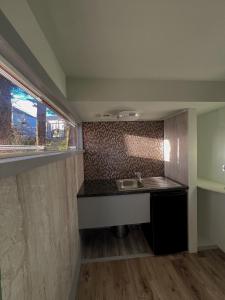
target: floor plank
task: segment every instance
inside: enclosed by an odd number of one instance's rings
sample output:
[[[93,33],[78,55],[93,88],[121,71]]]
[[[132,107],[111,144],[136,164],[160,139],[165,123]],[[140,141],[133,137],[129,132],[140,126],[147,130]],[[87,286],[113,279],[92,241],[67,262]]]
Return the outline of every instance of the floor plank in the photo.
[[[117,259],[117,257],[123,258],[135,256],[154,255],[149,245],[141,228],[141,226],[137,225],[129,226],[129,232],[127,236],[122,239],[116,238],[111,228],[81,230],[81,235],[82,257],[82,262],[88,262],[106,258],[111,259]]]
[[[77,300],[99,300],[103,299],[112,300],[148,300],[146,299],[159,300],[225,300],[225,255],[220,249],[213,249],[194,254],[185,253],[167,256],[153,256],[124,260],[82,264]]]

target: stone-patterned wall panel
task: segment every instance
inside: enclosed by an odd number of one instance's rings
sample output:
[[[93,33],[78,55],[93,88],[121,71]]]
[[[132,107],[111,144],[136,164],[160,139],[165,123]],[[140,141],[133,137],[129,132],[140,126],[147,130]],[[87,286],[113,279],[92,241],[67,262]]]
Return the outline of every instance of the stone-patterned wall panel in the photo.
[[[5,178],[0,180],[0,265],[2,277],[3,300],[56,300],[69,299],[69,295],[74,288],[74,280],[79,270],[80,252],[76,194],[77,188],[76,158],[73,156],[65,160],[61,160],[21,173],[15,177]]]
[[[32,295],[31,299],[55,300],[60,299],[67,299],[70,291],[73,278],[73,273],[72,266],[76,265],[73,260],[76,254],[74,246],[77,226],[74,222],[76,221],[76,185],[74,167],[75,169],[74,159],[72,158],[67,161],[63,160],[23,173],[18,176],[18,185],[19,197],[23,200],[24,217],[27,235],[29,270],[29,277],[31,281],[32,291]],[[70,182],[74,187],[70,187]],[[72,170],[69,171],[69,165]]]
[[[18,198],[16,177],[5,178],[0,179],[0,264],[2,284],[2,295],[4,300],[26,300],[30,299],[28,294],[30,292],[28,284],[27,269],[26,244],[25,239],[26,234],[23,219],[23,212]]]
[[[184,184],[188,184],[188,115],[187,111],[182,113],[174,116],[166,120],[165,121],[165,175]]]
[[[77,169],[76,167],[77,173],[77,190],[78,192],[84,180],[84,166],[83,153],[76,155],[76,163]]]

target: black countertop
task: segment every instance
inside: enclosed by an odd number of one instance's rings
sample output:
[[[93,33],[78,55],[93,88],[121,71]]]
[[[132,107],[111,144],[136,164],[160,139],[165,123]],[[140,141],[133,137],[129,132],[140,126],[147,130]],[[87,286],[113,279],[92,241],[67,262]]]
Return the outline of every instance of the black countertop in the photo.
[[[118,195],[122,195],[140,193],[146,193],[155,191],[172,191],[184,189],[188,189],[189,188],[185,185],[179,183],[179,184],[175,186],[171,184],[161,185],[160,184],[157,186],[153,188],[146,189],[132,190],[124,190],[122,191],[118,189],[115,178],[114,180],[102,180],[84,181],[84,182],[81,187],[77,196],[80,197],[86,197],[103,196]],[[176,182],[172,180],[172,182],[177,183],[179,182]],[[160,178],[164,179],[163,177]]]

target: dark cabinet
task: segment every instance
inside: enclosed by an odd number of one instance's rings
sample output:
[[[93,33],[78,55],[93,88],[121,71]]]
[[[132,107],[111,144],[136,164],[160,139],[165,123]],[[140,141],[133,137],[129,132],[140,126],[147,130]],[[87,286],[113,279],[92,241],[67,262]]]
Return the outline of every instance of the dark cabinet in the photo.
[[[187,190],[177,190],[175,191],[165,191],[153,192],[150,194],[151,222],[149,226],[145,230],[146,233],[154,254],[170,254],[187,250]]]

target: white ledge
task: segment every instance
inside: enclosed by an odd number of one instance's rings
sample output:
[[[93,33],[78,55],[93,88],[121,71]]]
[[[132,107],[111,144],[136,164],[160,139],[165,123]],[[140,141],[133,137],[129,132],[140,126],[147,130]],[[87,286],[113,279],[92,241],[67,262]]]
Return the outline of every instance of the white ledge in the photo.
[[[2,177],[6,177],[16,175],[20,173],[39,166],[44,165],[57,160],[66,159],[66,158],[71,156],[80,154],[84,152],[85,151],[79,150],[70,150],[72,151],[56,152],[50,152],[40,153],[35,155],[19,156],[18,157],[2,158],[0,160],[0,178]]]
[[[202,178],[198,178],[197,182],[197,186],[202,189],[205,190],[211,191],[219,193],[221,193],[225,194],[225,184],[220,183],[216,182],[206,179]]]

